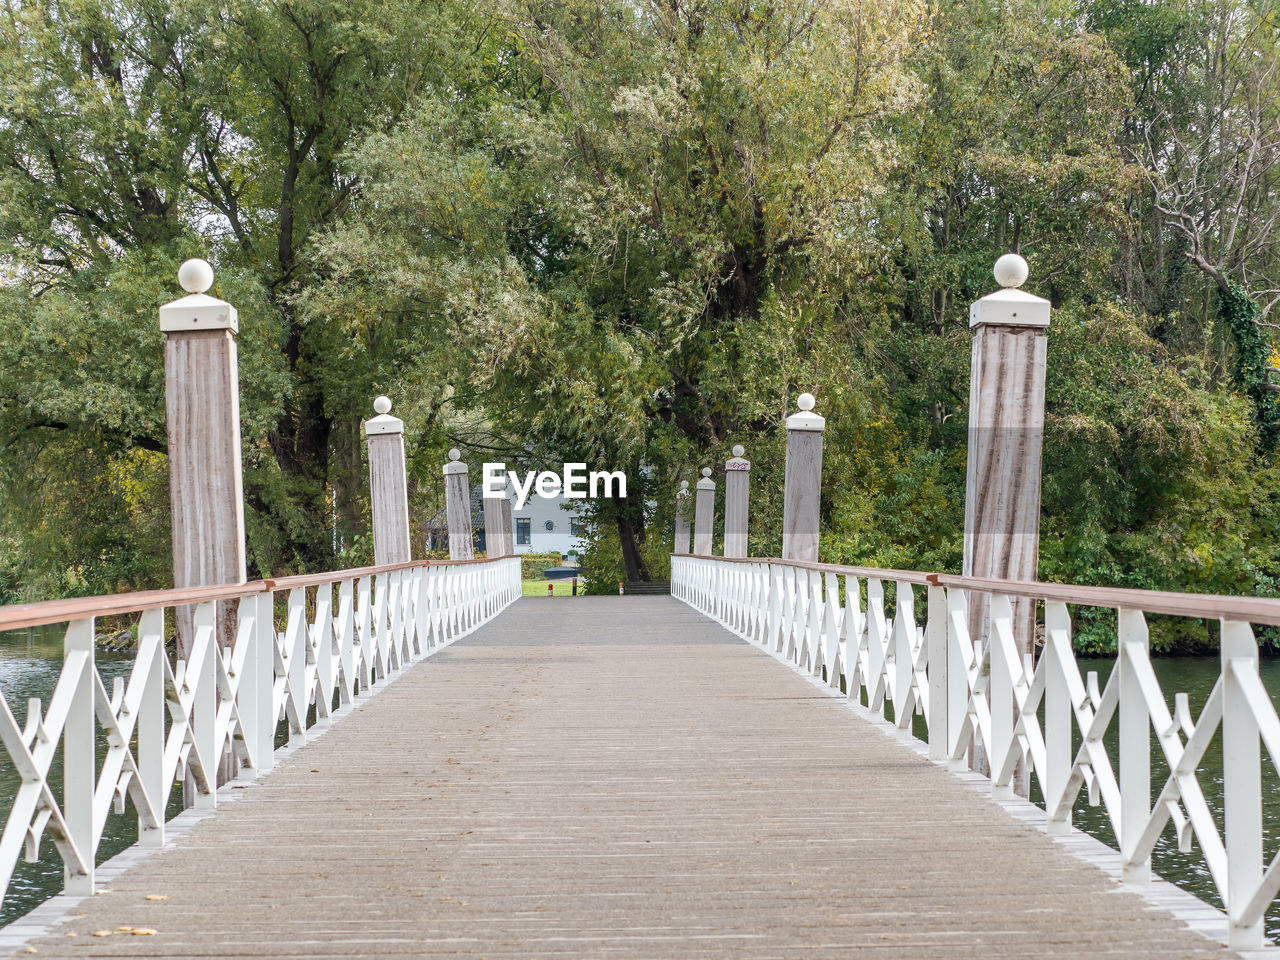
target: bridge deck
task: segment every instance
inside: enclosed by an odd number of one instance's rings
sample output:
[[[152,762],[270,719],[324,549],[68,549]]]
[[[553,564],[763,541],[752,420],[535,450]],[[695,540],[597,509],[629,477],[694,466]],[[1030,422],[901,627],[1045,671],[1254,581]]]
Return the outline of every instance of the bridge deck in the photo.
[[[882,735],[800,677],[669,597],[525,599],[491,624],[419,666],[171,847],[126,872],[34,947],[44,957],[355,957],[803,958],[1126,957],[1204,957],[1229,955],[976,794],[972,789]],[[155,935],[89,935],[122,927],[155,929]]]

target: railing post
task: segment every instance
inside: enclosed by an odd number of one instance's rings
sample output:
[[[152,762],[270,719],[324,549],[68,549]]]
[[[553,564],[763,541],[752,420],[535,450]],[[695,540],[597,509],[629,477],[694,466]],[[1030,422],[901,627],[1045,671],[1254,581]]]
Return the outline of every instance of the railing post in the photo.
[[[699,556],[712,556],[712,546],[715,492],[715,484],[711,477],[711,468],[707,467],[702,470],[703,479],[698,481],[695,502],[694,540],[693,553]]]
[[[1225,901],[1229,923],[1229,944],[1238,948],[1255,948],[1263,946],[1264,920],[1261,915],[1250,923],[1244,915],[1263,880],[1263,834],[1261,760],[1258,719],[1254,715],[1251,700],[1236,674],[1237,670],[1258,674],[1258,648],[1249,623],[1222,620],[1221,625],[1221,654],[1223,715],[1222,726],[1224,796],[1224,840],[1227,859],[1227,891]]]
[[[1050,302],[1017,289],[1027,279],[1027,263],[1017,254],[1005,254],[995,263],[994,276],[1004,289],[977,300],[970,309],[970,326],[974,330],[971,365],[963,567],[965,576],[1028,581],[1036,578],[1041,488],[1041,454]],[[1035,603],[1020,597],[1013,602],[1013,627],[1019,658],[1032,651]],[[987,642],[989,596],[975,592],[970,605],[970,636],[979,657]],[[1027,772],[1020,767],[1014,779],[1015,794],[1028,795]],[[987,760],[976,740],[970,757],[974,769],[985,770]],[[1013,703],[991,702],[992,716],[1014,711]]]
[[[82,861],[83,872],[76,870],[64,860],[64,883],[67,894],[93,895],[96,849],[94,833],[94,802],[97,766],[95,752],[96,731],[95,718],[94,662],[95,642],[94,617],[70,621],[64,640],[64,670],[74,670],[74,687],[63,730],[64,783],[63,788],[63,812],[72,844]],[[64,674],[61,683],[73,678]]]
[[[1144,615],[1141,611],[1121,609],[1118,613],[1118,652],[1116,668],[1119,672],[1119,754],[1118,759],[1121,800],[1119,844],[1122,856],[1124,882],[1145,883],[1150,880],[1150,858],[1132,862],[1136,845],[1151,814],[1150,769],[1150,721],[1136,662],[1149,661],[1149,637]]]
[[[732,449],[733,457],[726,461],[724,533],[723,556],[735,558],[746,558],[748,554],[749,486],[751,463],[744,458],[744,446],[736,445]]]
[[[947,601],[945,588],[935,585],[929,585],[927,595],[927,620],[926,629],[928,692],[929,703],[928,720],[928,735],[929,759],[936,761],[945,761],[948,755],[949,741],[948,680],[949,661],[947,645]]]
[[[460,452],[455,448],[449,451],[449,462],[443,466],[446,488],[446,505],[449,536],[450,560],[468,560],[473,558],[470,488],[468,480],[468,468],[466,464],[459,462]]]
[[[136,725],[137,745],[137,763],[140,782],[152,805],[157,821],[152,824],[145,823],[139,811],[139,845],[146,847],[163,847],[165,834],[165,809],[171,784],[165,780],[164,763],[166,705],[164,672],[166,655],[164,645],[165,609],[159,608],[143,612],[139,621],[137,662],[146,666]]]
[[[973,659],[972,643],[969,634],[969,593],[953,586],[947,590],[946,602],[947,606],[948,708],[948,748],[949,766],[955,769],[967,769],[970,765],[964,757],[977,742],[976,734],[968,744],[961,745],[960,741],[970,709],[971,694],[969,672]]]
[[[274,768],[275,731],[277,718],[274,700],[274,673],[276,646],[276,634],[274,622],[274,592],[264,591],[250,601],[257,605],[254,625],[255,641],[249,659],[253,666],[249,674],[241,680],[250,692],[249,706],[255,717],[253,725],[256,768],[260,774]]]
[[[689,554],[691,527],[689,514],[690,504],[689,484],[688,480],[682,480],[676,496],[675,519],[675,529],[673,549],[674,554]]]
[[[387,396],[378,396],[373,403],[376,416],[366,421],[364,427],[368,446],[371,504],[375,563],[380,565],[411,561],[410,533],[403,436],[404,424],[402,420],[389,414],[393,405]]]
[[[802,393],[796,402],[800,410],[786,419],[787,436],[782,553],[783,559],[814,562],[818,560],[822,460],[825,419],[812,412],[816,401],[810,393]]]
[[[1044,736],[1046,751],[1046,781],[1042,791],[1048,816],[1046,830],[1049,835],[1065,835],[1070,833],[1072,819],[1070,807],[1060,810],[1072,769],[1072,707],[1070,690],[1062,667],[1062,663],[1072,661],[1070,615],[1064,602],[1045,602],[1046,638],[1042,657],[1048,656],[1044,698]]]
[[[218,772],[221,760],[216,730],[217,688],[216,664],[219,624],[218,603],[210,601],[197,604],[193,613],[193,643],[191,655],[186,664],[186,686],[192,691],[191,734],[194,745],[190,757],[198,759],[208,792],[198,793],[198,777],[193,785],[196,791],[192,804],[199,808],[214,808],[217,801]]]

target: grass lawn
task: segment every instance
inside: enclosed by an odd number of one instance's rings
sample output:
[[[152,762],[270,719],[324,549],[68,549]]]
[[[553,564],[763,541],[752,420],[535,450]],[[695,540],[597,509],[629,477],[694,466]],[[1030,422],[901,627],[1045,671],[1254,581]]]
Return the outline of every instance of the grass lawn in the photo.
[[[548,596],[547,584],[553,584],[554,596],[572,596],[572,579],[550,581],[546,580],[522,580],[522,596]],[[583,585],[580,581],[579,588],[579,594],[583,592]]]

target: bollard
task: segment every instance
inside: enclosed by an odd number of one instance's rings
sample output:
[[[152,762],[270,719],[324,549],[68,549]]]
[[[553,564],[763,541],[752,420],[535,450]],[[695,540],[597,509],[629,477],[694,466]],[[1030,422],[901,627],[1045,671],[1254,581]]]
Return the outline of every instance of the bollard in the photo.
[[[786,419],[787,441],[785,475],[783,538],[782,559],[816,562],[818,558],[822,460],[825,419],[814,413],[815,399],[812,394],[802,393],[796,402],[800,410]]]
[[[619,581],[618,586],[618,595],[624,595],[624,586],[623,581]]]
[[[391,401],[385,396],[379,396],[373,403],[376,416],[366,421],[364,427],[368,445],[371,505],[375,564],[381,565],[411,561],[411,549],[403,435],[404,421],[390,415]]]
[[[553,596],[554,592],[554,586],[552,582],[548,582],[547,587],[547,596],[549,597]]]

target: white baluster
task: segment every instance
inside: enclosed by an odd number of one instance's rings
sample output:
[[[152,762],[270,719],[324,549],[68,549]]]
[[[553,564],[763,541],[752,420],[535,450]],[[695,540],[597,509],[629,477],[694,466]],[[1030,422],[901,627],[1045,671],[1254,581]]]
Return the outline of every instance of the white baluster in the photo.
[[[1236,671],[1246,672],[1254,679],[1258,672],[1258,650],[1251,627],[1246,623],[1222,620],[1221,625],[1221,655],[1223,690],[1222,732],[1224,793],[1224,837],[1228,867],[1227,889],[1225,899],[1229,922],[1229,943],[1236,948],[1255,948],[1263,945],[1264,923],[1261,916],[1251,922],[1242,914],[1262,882],[1263,834],[1261,764],[1258,721]]]
[[[1118,655],[1116,668],[1119,672],[1119,757],[1121,801],[1119,842],[1123,861],[1123,880],[1132,883],[1147,883],[1150,878],[1150,856],[1134,860],[1134,848],[1151,814],[1150,775],[1150,728],[1148,711],[1135,662],[1149,660],[1149,646],[1147,626],[1142,611],[1118,610]]]

